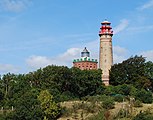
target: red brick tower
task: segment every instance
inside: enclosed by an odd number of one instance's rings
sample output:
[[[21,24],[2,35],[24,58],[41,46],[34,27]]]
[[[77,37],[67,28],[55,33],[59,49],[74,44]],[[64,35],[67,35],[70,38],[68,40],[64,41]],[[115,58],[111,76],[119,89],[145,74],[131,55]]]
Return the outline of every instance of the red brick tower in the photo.
[[[97,62],[98,64],[97,59],[90,59],[90,53],[86,48],[86,46],[83,51],[81,53],[81,58],[79,59],[74,59],[73,64],[73,66],[81,69],[82,70],[88,70],[93,69],[97,69]]]

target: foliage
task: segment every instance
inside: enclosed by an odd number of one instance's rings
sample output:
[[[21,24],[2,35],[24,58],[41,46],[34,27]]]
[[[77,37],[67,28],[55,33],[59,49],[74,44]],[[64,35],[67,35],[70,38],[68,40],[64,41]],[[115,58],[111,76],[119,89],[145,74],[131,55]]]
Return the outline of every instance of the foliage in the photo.
[[[71,71],[72,69],[72,74],[73,78],[72,82],[72,86],[70,90],[73,93],[80,98],[88,95],[94,95],[98,94],[102,92],[103,88],[101,80],[101,70],[81,70],[77,68],[72,68]]]
[[[115,119],[123,118],[127,118],[127,111],[124,109],[120,109],[119,111],[114,118]]]
[[[110,109],[114,108],[115,103],[113,99],[110,97],[106,97],[108,98],[103,101],[102,102],[102,107],[106,109]]]
[[[138,100],[142,101],[144,103],[152,103],[153,99],[152,94],[150,91],[147,91],[143,89],[139,90],[138,90],[135,95],[135,98]]]
[[[117,102],[123,102],[124,96],[119,94],[114,96],[114,100]]]
[[[87,95],[94,95],[99,94],[103,91],[103,87],[101,81],[101,70],[81,70],[77,68],[70,68],[62,66],[48,66],[44,68],[28,74],[27,75],[28,79],[32,86],[41,89],[47,89],[51,92],[54,97],[55,100],[59,102],[59,101],[70,100],[75,98],[79,98],[83,97]]]
[[[105,116],[104,115],[105,111],[103,110],[101,110],[98,114],[89,118],[89,120],[105,120]]]
[[[150,111],[144,111],[146,112],[141,112],[135,116],[132,120],[153,120],[153,114],[150,113]]]
[[[134,95],[137,89],[131,85],[125,84],[121,84],[123,85],[111,86],[111,85],[105,88],[107,89],[104,90],[104,94],[111,96],[116,96],[120,95],[121,96],[125,96],[132,95],[133,97],[133,93]]]
[[[53,101],[53,97],[49,92],[48,90],[44,90],[42,91],[41,91],[38,97],[38,99],[40,102],[41,108],[44,113],[44,119],[56,119],[57,117],[60,113],[61,109],[58,104]]]
[[[102,70],[81,70],[77,68],[69,68],[65,66],[58,66],[50,65],[44,68],[41,68],[33,72],[26,74],[19,74],[17,75],[9,73],[5,74],[0,77],[0,107],[2,107],[6,110],[7,108],[8,112],[0,116],[2,120],[2,118],[10,120],[16,120],[23,119],[27,120],[34,119],[32,120],[38,119],[37,120],[45,118],[45,115],[47,120],[50,115],[52,109],[50,107],[48,110],[44,108],[42,110],[42,105],[43,101],[38,100],[38,97],[42,91],[47,90],[48,92],[46,98],[51,99],[51,103],[47,102],[56,106],[58,102],[72,100],[77,99],[81,99],[86,100],[92,102],[93,106],[89,106],[84,104],[79,105],[87,109],[90,107],[94,107],[95,102],[103,101],[103,106],[107,109],[112,108],[113,104],[112,100],[110,100],[108,96],[111,96],[114,100],[118,101],[122,101],[124,96],[132,96],[144,103],[152,103],[152,95],[150,91],[153,90],[153,62],[146,62],[142,56],[136,56],[130,58],[126,60],[121,63],[113,65],[110,71],[110,83],[113,84],[107,87],[102,85],[101,76]],[[13,105],[14,110],[11,113],[10,111]],[[59,109],[59,115],[61,110]]]
[[[151,84],[149,77],[149,72],[153,72],[149,69],[150,70],[146,71],[146,65],[149,65],[147,64],[146,64],[145,60],[146,59],[141,56],[134,56],[136,57],[132,57],[126,60],[121,63],[113,65],[110,71],[110,83],[111,85],[115,85],[130,84],[136,87],[137,88],[141,89],[142,88],[146,88],[144,89],[150,88]]]
[[[7,114],[5,119],[14,120],[20,120],[22,119],[27,120],[31,120],[31,117],[34,120],[41,120],[42,118],[42,112],[40,108],[38,100],[37,101],[38,90],[34,89],[32,89],[24,93],[21,97],[16,100],[16,103],[15,110],[9,114]]]
[[[143,105],[141,101],[140,100],[136,100],[134,103],[134,107],[142,107]]]

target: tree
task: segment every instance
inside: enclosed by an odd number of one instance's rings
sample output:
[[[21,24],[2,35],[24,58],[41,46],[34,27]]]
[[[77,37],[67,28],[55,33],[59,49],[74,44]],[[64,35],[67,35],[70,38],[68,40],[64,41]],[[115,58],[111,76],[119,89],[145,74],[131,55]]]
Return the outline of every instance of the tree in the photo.
[[[153,99],[152,93],[149,91],[143,90],[145,89],[140,89],[142,90],[138,90],[135,94],[135,98],[138,100],[142,101],[144,103],[152,103]]]
[[[44,119],[48,119],[48,120],[52,119],[56,119],[60,114],[60,110],[62,109],[58,106],[58,104],[53,101],[53,97],[49,92],[48,90],[44,90],[42,91],[41,91],[38,97],[38,99],[40,102],[41,108],[44,113]]]
[[[71,71],[72,69],[72,74],[73,78],[72,79],[72,83],[70,89],[70,91],[80,98],[88,95],[94,95],[98,94],[102,92],[104,88],[102,85],[101,76],[101,72],[100,68],[99,70],[81,70],[77,68],[72,68]]]
[[[145,63],[145,71],[146,77],[147,75],[149,79],[153,80],[153,71],[152,73],[153,69],[153,62],[149,61]]]
[[[145,58],[144,58],[141,56],[134,56],[136,57],[132,57],[122,62],[123,63],[115,64],[113,65],[110,71],[110,84],[114,85],[117,86],[115,85],[127,84],[131,84],[136,87],[138,88],[139,87],[140,89],[143,88],[147,89],[148,88],[151,86],[151,83],[149,79],[148,80],[148,75],[146,73],[146,67]]]
[[[38,94],[39,96],[39,91],[37,89],[33,89],[32,87],[32,89],[27,91],[17,99],[15,101],[14,99],[15,105],[14,109],[16,109],[12,112],[11,112],[5,116],[5,119],[8,120],[42,120],[43,118],[43,113],[40,107],[40,104],[37,98]]]

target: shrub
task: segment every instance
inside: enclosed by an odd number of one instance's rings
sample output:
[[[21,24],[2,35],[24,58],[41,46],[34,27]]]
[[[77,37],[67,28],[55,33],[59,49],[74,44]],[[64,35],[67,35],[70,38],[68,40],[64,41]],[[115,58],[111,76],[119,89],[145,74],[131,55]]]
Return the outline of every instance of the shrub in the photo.
[[[132,120],[153,120],[153,114],[152,114],[148,111],[144,111],[146,112],[141,112],[135,116]]]
[[[114,100],[110,97],[109,97],[102,102],[102,107],[106,109],[113,109],[115,104]]]
[[[152,93],[143,89],[138,91],[137,91],[135,95],[136,99],[137,99],[143,102],[144,103],[152,103],[153,98],[152,97]]]
[[[143,105],[141,101],[140,100],[136,100],[134,103],[134,107],[142,107]]]
[[[98,114],[89,118],[88,120],[105,120],[104,112],[106,111],[101,110]]]
[[[120,109],[119,111],[114,118],[114,119],[125,118],[127,115],[127,111],[124,109]]]
[[[124,96],[122,95],[116,95],[115,97],[114,95],[114,100],[118,102],[123,102]]]

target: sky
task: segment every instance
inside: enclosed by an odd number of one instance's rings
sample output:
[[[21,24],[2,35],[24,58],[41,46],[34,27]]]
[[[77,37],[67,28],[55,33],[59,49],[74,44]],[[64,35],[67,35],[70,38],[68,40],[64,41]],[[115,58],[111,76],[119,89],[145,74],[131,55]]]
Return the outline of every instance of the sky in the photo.
[[[119,63],[127,59],[132,56],[139,55],[143,55],[147,61],[153,61],[153,0],[85,0],[0,0],[0,70],[0,74],[13,73],[26,73],[37,70],[38,68],[42,68],[48,65],[62,65],[72,67],[73,59],[80,58],[80,52],[86,47],[90,51],[91,57],[95,59],[99,59],[99,37],[98,33],[101,26],[101,22],[106,19],[110,22],[114,32],[112,43],[113,45],[113,59],[114,63]]]

